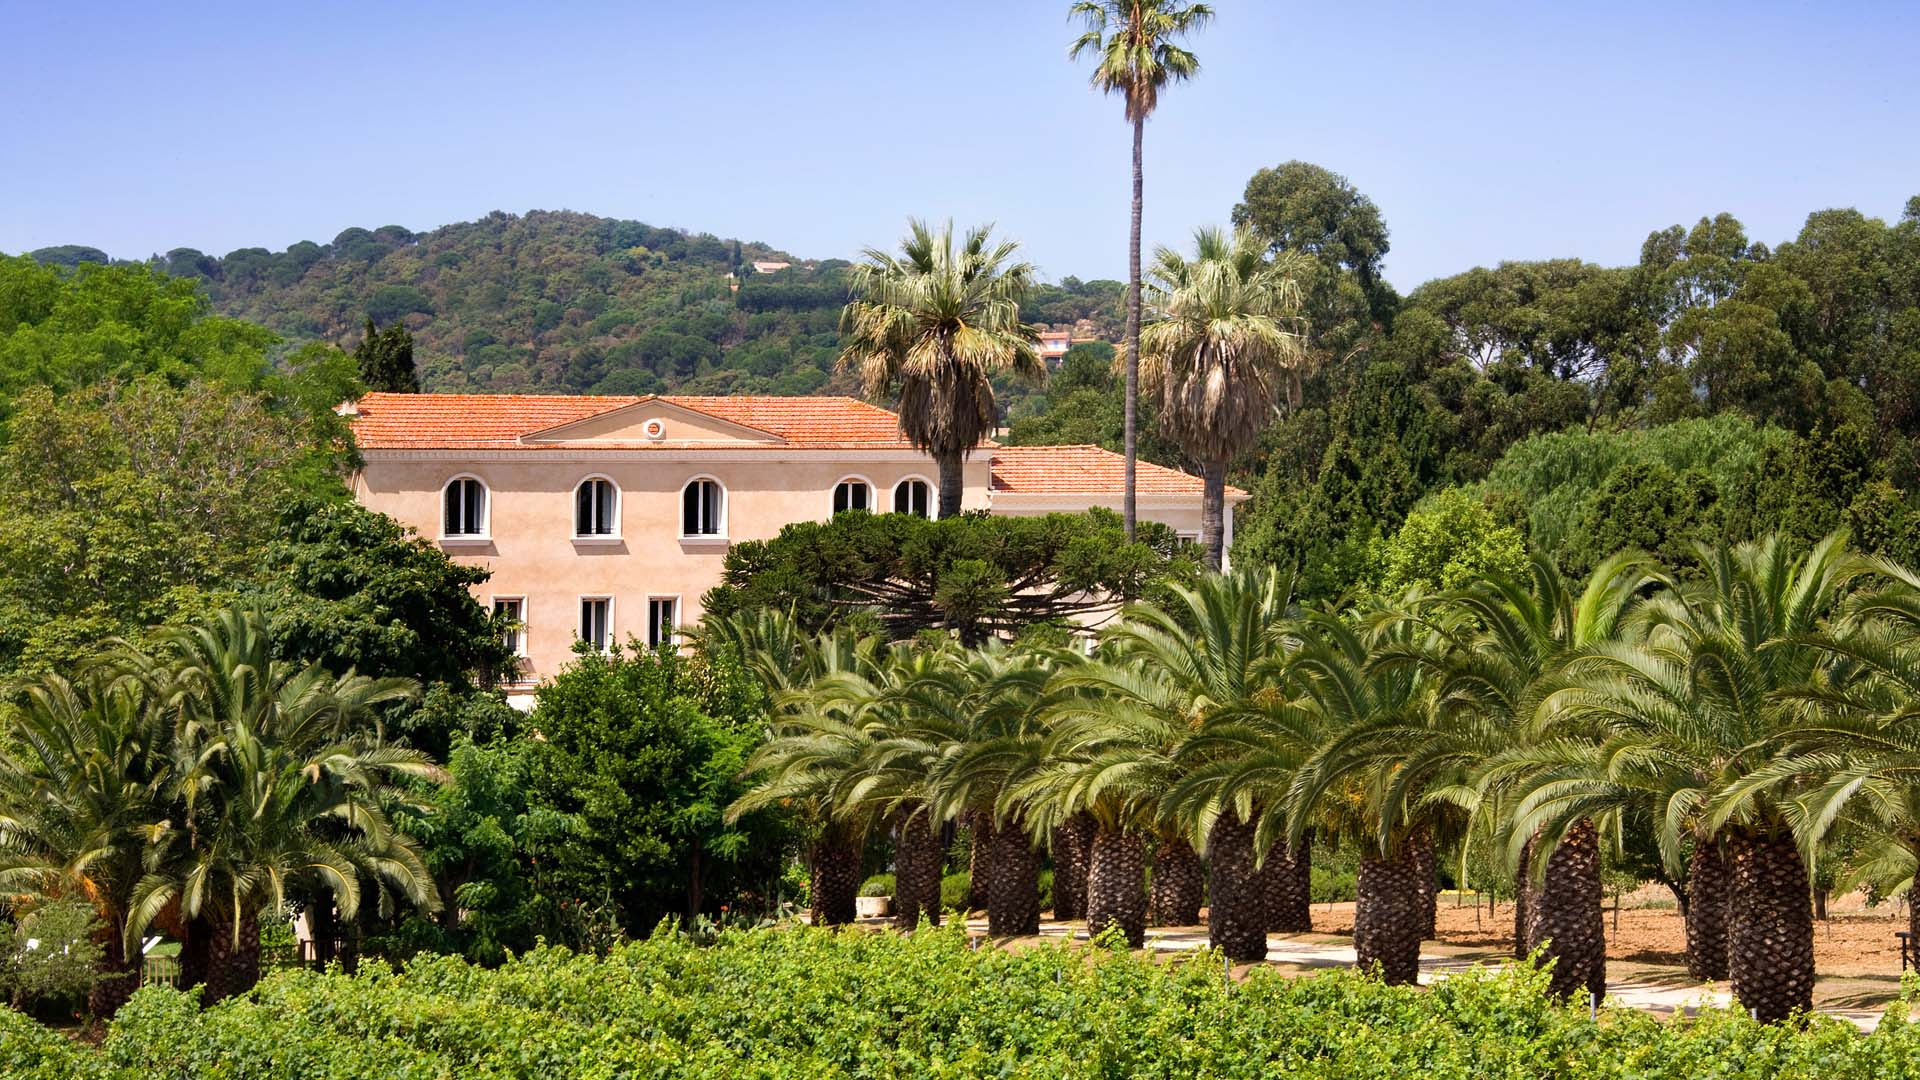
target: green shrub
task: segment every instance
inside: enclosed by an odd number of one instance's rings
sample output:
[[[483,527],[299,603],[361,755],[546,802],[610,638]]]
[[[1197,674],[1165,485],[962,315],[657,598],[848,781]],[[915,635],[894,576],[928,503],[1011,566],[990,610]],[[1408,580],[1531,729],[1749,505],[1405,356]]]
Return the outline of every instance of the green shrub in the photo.
[[[85,997],[97,978],[96,968],[102,949],[93,937],[100,926],[94,907],[84,901],[57,901],[16,913],[12,921],[0,921],[0,998],[19,1005],[28,1002],[75,1002]]]
[[[941,906],[943,910],[966,910],[969,896],[970,876],[966,870],[945,875],[941,883]]]
[[[1331,903],[1350,902],[1356,899],[1356,874],[1353,869],[1341,867],[1313,866],[1310,870],[1311,903]]]
[[[862,885],[859,891],[859,895],[864,897],[891,896],[895,894],[896,884],[895,874],[890,873],[880,873],[869,877]]]
[[[470,1077],[847,1078],[1245,1078],[1287,1076],[1354,1080],[1576,1077],[1586,1080],[1675,1080],[1705,1076],[1759,1080],[1877,1080],[1920,1076],[1920,1028],[1906,1024],[1902,1005],[1870,1036],[1830,1017],[1770,1027],[1727,1009],[1672,1023],[1642,1013],[1557,1005],[1544,996],[1545,975],[1526,966],[1452,976],[1430,989],[1392,988],[1345,970],[1296,979],[1265,968],[1236,983],[1223,980],[1217,956],[1167,963],[1123,952],[1057,944],[972,951],[963,925],[910,935],[815,930],[721,931],[712,945],[695,945],[670,927],[597,958],[544,947],[487,970],[454,956],[420,957],[399,972],[369,961],[357,976],[288,970],[271,974],[256,991],[200,1012],[192,998],[158,986],[140,990],[95,1052],[11,1014],[0,1018],[0,1072],[10,1077],[134,1080],[138,1078]]]

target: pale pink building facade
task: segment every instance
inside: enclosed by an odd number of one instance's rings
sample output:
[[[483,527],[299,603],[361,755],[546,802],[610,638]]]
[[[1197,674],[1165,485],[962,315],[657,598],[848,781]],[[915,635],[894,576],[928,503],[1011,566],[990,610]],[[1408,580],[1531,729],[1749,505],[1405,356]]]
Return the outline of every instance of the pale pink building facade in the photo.
[[[568,397],[370,394],[349,408],[364,463],[351,480],[359,502],[408,525],[460,562],[486,568],[492,577],[475,591],[482,603],[515,616],[523,628],[514,642],[523,659],[522,693],[559,672],[582,637],[602,646],[634,638],[652,644],[677,640],[678,628],[698,621],[702,595],[718,583],[726,554],[735,542],[773,538],[783,526],[851,508],[930,515],[938,508],[937,471],[931,459],[906,443],[891,412],[848,398],[688,397]],[[1120,506],[1122,458],[1097,447],[999,447],[988,444],[968,458],[963,470],[963,508],[1019,515]],[[1184,473],[1142,463],[1137,488],[1141,516],[1198,537],[1201,481]],[[1229,488],[1227,518],[1230,540],[1234,508],[1246,493]]]

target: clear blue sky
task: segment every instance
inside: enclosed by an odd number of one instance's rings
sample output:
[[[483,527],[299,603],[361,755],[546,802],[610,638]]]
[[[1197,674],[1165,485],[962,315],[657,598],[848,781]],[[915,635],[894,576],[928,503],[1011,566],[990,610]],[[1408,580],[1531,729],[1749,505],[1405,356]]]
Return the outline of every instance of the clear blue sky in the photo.
[[[896,239],[908,214],[998,221],[1048,276],[1119,277],[1125,272],[1128,139],[1118,102],[1095,95],[1067,56],[1066,0],[545,4],[430,3],[60,4],[0,0],[0,252],[79,242],[128,258],[185,245],[211,252],[330,238],[345,226],[429,228],[498,209],[567,208],[764,241],[807,257],[843,256]],[[1500,259],[1572,255],[1610,264],[1631,261],[1649,230],[1726,209],[1769,243],[1792,236],[1809,210],[1845,204],[1891,219],[1920,187],[1920,13],[1909,3],[1342,4],[1217,0],[1218,20],[1192,44],[1205,66],[1200,80],[1170,93],[1147,130],[1147,241],[1183,243],[1193,225],[1222,222],[1253,170],[1297,157],[1343,172],[1381,206],[1393,234],[1386,275],[1400,287]]]

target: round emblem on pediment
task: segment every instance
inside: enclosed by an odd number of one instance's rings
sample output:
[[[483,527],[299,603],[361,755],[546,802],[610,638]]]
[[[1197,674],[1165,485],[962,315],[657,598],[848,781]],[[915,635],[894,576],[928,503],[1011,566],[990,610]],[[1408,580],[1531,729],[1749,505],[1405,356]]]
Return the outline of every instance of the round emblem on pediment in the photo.
[[[663,439],[665,432],[665,428],[663,420],[656,418],[646,420],[642,427],[642,431],[648,439],[656,440]]]

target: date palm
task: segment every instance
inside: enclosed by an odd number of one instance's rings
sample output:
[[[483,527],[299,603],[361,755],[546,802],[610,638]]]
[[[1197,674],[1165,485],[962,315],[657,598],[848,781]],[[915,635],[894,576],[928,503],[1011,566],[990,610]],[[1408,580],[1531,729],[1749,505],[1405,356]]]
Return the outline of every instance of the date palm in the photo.
[[[1192,258],[1162,247],[1156,254],[1148,303],[1157,316],[1139,335],[1139,381],[1145,395],[1159,398],[1163,432],[1202,468],[1203,486],[1201,541],[1209,567],[1218,571],[1222,566],[1225,475],[1231,461],[1254,446],[1284,405],[1293,405],[1308,357],[1301,325],[1298,256],[1287,252],[1275,263],[1266,262],[1261,244],[1247,232],[1232,236],[1218,229],[1200,229]]]
[[[170,727],[139,681],[98,667],[72,681],[51,673],[23,683],[12,703],[4,707],[6,738],[0,744],[0,887],[10,892],[83,899],[92,904],[104,928],[99,977],[89,992],[88,1009],[95,1017],[110,1018],[138,986],[141,955],[125,930],[147,845],[160,841],[169,829],[167,788],[172,766]]]
[[[896,396],[901,428],[911,444],[933,456],[939,469],[939,518],[958,515],[963,493],[962,462],[999,423],[991,380],[1006,371],[1035,380],[1045,376],[1036,348],[1037,331],[1020,321],[1020,307],[1032,284],[1033,268],[1025,262],[1013,262],[1018,243],[992,241],[990,225],[972,229],[956,244],[951,221],[938,230],[915,218],[897,256],[872,248],[852,272],[853,299],[842,311],[841,332],[846,341],[837,363],[858,375],[869,398]]]
[[[1132,129],[1132,183],[1129,236],[1129,270],[1124,351],[1127,357],[1123,428],[1125,467],[1123,513],[1128,539],[1134,536],[1136,521],[1135,487],[1141,322],[1143,181],[1143,141],[1145,120],[1156,110],[1161,92],[1170,84],[1189,80],[1199,72],[1199,60],[1179,42],[1204,27],[1214,14],[1207,4],[1186,4],[1176,0],[1082,0],[1070,9],[1070,17],[1081,20],[1086,30],[1070,47],[1070,58],[1092,57],[1096,64],[1090,80],[1095,89],[1122,97],[1125,116]]]
[[[170,790],[182,821],[145,851],[147,871],[134,890],[125,936],[132,943],[162,911],[177,904],[183,917],[211,925],[206,1001],[245,991],[258,979],[259,915],[282,904],[290,887],[328,893],[343,916],[353,918],[363,900],[363,881],[372,882],[383,911],[397,896],[427,911],[439,907],[437,890],[415,841],[391,827],[385,808],[408,798],[402,784],[410,778],[439,779],[443,773],[418,751],[384,745],[377,725],[377,708],[417,693],[411,680],[342,675],[277,659],[266,617],[256,610],[230,608],[199,625],[165,632],[155,655],[138,661],[151,693],[163,698],[172,727],[173,763]]]

